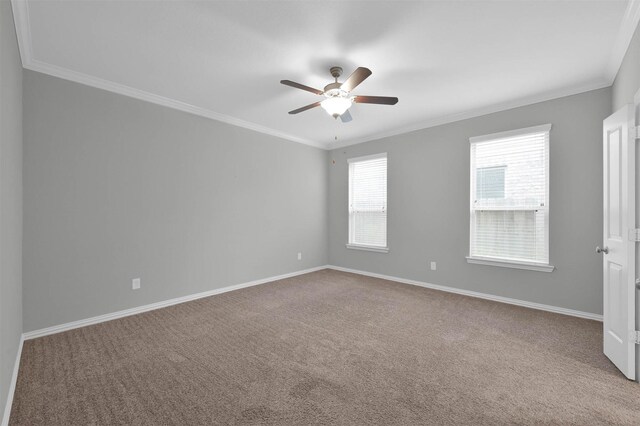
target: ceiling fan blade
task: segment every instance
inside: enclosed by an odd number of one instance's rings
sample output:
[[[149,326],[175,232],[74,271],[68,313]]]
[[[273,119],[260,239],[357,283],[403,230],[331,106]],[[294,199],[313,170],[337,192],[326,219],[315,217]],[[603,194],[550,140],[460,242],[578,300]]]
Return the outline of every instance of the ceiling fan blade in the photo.
[[[370,96],[355,96],[354,102],[359,103],[379,104],[390,105],[395,105],[398,101],[398,97]]]
[[[311,109],[315,107],[320,106],[320,102],[316,102],[314,103],[313,103],[289,112],[289,114],[295,114]]]
[[[349,92],[359,85],[363,81],[373,73],[367,68],[359,67],[353,72],[341,86],[341,89],[345,90]]]
[[[348,109],[340,116],[342,122],[345,123],[352,121],[352,117]]]
[[[322,95],[324,92],[320,90],[288,80],[281,80],[280,82],[281,84],[296,88],[310,92],[318,95]]]

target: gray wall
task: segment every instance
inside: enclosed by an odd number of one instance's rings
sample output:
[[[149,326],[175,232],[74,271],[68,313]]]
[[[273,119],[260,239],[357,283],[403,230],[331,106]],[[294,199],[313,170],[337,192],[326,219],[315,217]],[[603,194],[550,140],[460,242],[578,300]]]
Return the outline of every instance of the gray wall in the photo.
[[[327,151],[307,146],[33,72],[25,71],[24,94],[25,133],[24,184],[25,229],[24,240],[24,330],[29,331],[163,300],[327,264]],[[141,290],[131,291],[131,279],[141,277]],[[302,261],[297,260],[297,252],[302,252]]]
[[[22,67],[19,55],[10,1],[0,1],[0,419],[2,418],[22,330]]]
[[[612,86],[612,99],[613,111],[617,110],[625,104],[633,102],[635,93],[640,89],[640,26],[638,26],[628,48],[620,68]]]
[[[612,89],[606,88],[392,137],[333,150],[330,154],[335,163],[329,167],[329,261],[334,265],[432,283],[600,314],[602,310],[602,258],[593,252],[602,239],[602,120],[610,114]],[[553,123],[550,139],[550,261],[558,269],[549,273],[467,264],[465,257],[468,253],[469,232],[469,137],[537,125]],[[347,249],[345,244],[347,240],[348,158],[381,152],[388,152],[388,243],[391,251],[386,254]],[[429,271],[429,261],[437,261],[437,271]]]

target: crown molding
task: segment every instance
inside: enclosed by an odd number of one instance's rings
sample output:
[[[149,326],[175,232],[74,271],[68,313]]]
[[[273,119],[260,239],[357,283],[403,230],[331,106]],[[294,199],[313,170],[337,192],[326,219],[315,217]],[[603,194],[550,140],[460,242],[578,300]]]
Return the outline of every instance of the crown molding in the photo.
[[[32,51],[32,46],[31,31],[29,19],[29,7],[26,0],[11,0],[13,15],[17,38],[19,51],[23,68],[30,61],[33,56]]]
[[[495,104],[451,115],[428,120],[412,124],[376,134],[350,140],[329,144],[331,150],[399,135],[469,119],[517,108],[587,92],[608,87],[611,85],[608,81],[599,80],[589,84],[571,87],[518,99],[518,100]]]
[[[313,141],[297,137],[274,129],[226,115],[170,98],[165,97],[100,78],[32,59],[27,65],[23,64],[24,68],[85,85],[130,97],[196,115],[222,122],[291,141],[327,150],[327,144]]]
[[[619,30],[610,58],[606,71],[606,77],[610,84],[614,84],[613,83],[621,66],[631,41],[640,21],[640,0],[629,0],[622,21],[621,21]]]
[[[27,0],[11,0],[20,54],[23,68],[115,93],[167,107],[229,124],[287,140],[327,150],[328,144],[302,138],[261,125],[223,114],[174,99],[151,93],[111,81],[40,61],[34,58],[33,53],[31,31],[29,19],[29,8]]]
[[[121,84],[40,61],[34,60],[30,25],[28,0],[11,0],[21,60],[24,68],[93,87],[215,120],[291,141],[323,149],[330,150],[398,135],[480,116],[598,89],[610,86],[614,81],[635,31],[640,21],[640,0],[629,0],[603,80],[580,86],[568,88],[466,111],[459,113],[427,120],[375,134],[338,142],[311,140],[299,137],[267,127],[173,99],[137,89]]]

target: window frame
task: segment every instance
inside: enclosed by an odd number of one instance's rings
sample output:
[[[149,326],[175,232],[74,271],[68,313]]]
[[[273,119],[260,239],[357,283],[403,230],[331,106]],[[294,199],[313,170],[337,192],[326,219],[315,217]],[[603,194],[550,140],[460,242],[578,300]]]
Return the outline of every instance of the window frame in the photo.
[[[469,197],[470,201],[469,208],[469,255],[466,257],[467,263],[537,271],[544,272],[552,272],[555,268],[550,262],[550,246],[549,233],[550,211],[549,201],[550,181],[550,142],[552,123],[530,127],[500,132],[479,136],[469,138],[470,147],[469,151],[470,155],[470,190]],[[517,260],[501,257],[489,257],[472,255],[472,251],[474,231],[474,197],[476,189],[476,176],[475,159],[472,154],[473,144],[481,142],[485,142],[500,139],[522,136],[534,133],[541,133],[546,132],[546,140],[545,189],[544,211],[545,213],[545,236],[546,250],[548,259],[547,262],[541,262]]]
[[[387,152],[380,153],[351,158],[347,158],[348,190],[347,217],[348,226],[347,233],[347,241],[346,248],[360,250],[382,253],[389,253],[388,228],[389,211],[388,200],[388,157]],[[351,164],[371,160],[379,159],[384,157],[387,161],[386,173],[387,171],[387,190],[385,196],[386,197],[385,206],[386,217],[385,222],[386,246],[382,246],[368,245],[353,243],[352,238],[354,230],[352,228],[351,208],[353,193],[353,188],[351,170]]]

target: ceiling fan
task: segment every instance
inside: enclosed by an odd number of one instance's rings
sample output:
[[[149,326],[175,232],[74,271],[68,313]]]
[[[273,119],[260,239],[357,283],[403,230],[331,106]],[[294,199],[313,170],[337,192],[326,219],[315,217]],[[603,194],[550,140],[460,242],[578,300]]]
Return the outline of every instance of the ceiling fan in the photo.
[[[397,97],[351,95],[351,93],[349,93],[373,73],[367,68],[359,67],[343,83],[339,83],[337,79],[341,76],[343,69],[340,67],[335,66],[330,68],[330,72],[336,81],[325,86],[324,90],[320,90],[288,80],[281,80],[279,83],[292,87],[304,90],[325,97],[325,99],[288,112],[291,114],[296,114],[320,106],[330,115],[335,118],[340,117],[343,122],[350,122],[352,118],[348,110],[354,103],[363,103],[389,105],[395,105],[398,101]]]

